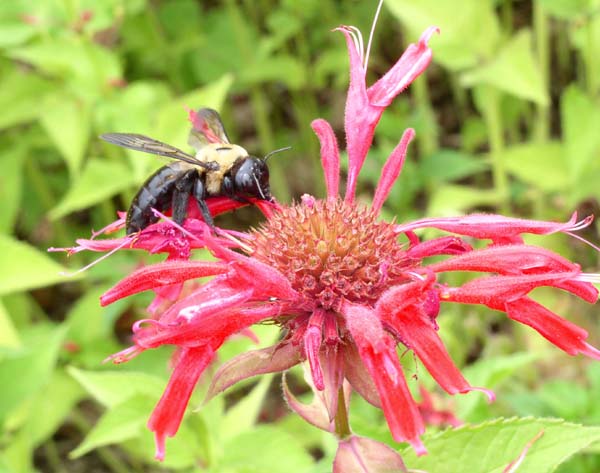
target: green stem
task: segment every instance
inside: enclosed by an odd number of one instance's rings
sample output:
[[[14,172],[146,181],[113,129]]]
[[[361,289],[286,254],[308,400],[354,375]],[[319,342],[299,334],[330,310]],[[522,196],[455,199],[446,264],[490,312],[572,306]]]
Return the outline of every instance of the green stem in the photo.
[[[435,115],[431,104],[427,81],[424,74],[412,83],[411,88],[417,103],[417,107],[421,115],[425,117],[423,121],[425,125],[419,137],[421,156],[427,156],[438,150],[437,135],[438,133]]]
[[[485,96],[483,112],[485,122],[488,129],[490,152],[492,163],[492,171],[494,187],[498,195],[501,211],[506,213],[509,209],[509,193],[508,178],[505,166],[502,157],[505,146],[503,131],[502,118],[500,110],[500,94],[495,88],[486,86],[481,86],[485,88]]]
[[[337,410],[335,418],[335,433],[339,439],[344,439],[350,436],[352,432],[349,425],[348,414],[346,407],[345,397],[343,387],[340,387],[338,391],[338,403]]]
[[[44,443],[43,447],[45,455],[46,460],[50,466],[51,471],[54,473],[67,473],[67,472],[63,465],[55,442],[51,439]]]
[[[596,47],[594,39],[594,32],[595,26],[594,18],[590,15],[588,15],[585,27],[586,35],[586,46],[585,50],[586,54],[585,62],[586,80],[587,90],[590,96],[595,96],[598,88],[597,83],[597,79],[595,76],[595,64],[597,60],[596,55]]]
[[[548,18],[543,8],[541,0],[535,0],[533,7],[533,17],[537,56],[543,84],[545,90],[549,92],[549,83],[548,85],[550,59],[549,50],[549,37]],[[550,116],[548,104],[536,104],[536,116],[534,137],[539,141],[547,141],[550,134]]]

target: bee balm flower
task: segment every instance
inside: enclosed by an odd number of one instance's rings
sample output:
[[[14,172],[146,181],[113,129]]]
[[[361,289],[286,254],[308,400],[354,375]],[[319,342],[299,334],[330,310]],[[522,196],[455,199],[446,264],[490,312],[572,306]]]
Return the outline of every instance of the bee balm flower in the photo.
[[[481,214],[395,224],[380,220],[379,212],[401,170],[414,130],[406,130],[385,164],[370,207],[355,202],[355,185],[381,115],[392,100],[426,68],[432,56],[428,41],[436,28],[429,28],[404,54],[388,73],[368,88],[365,83],[366,67],[360,34],[354,28],[340,27],[347,41],[350,60],[350,83],[345,114],[346,146],[349,159],[347,188],[343,198],[339,196],[339,151],[334,133],[326,120],[315,120],[312,125],[320,141],[327,196],[323,200],[305,195],[298,204],[278,206],[258,229],[231,237],[211,235],[199,220],[187,219],[184,230],[194,233],[196,224],[203,243],[217,259],[207,262],[178,259],[143,268],[125,278],[101,297],[102,305],[148,288],[156,291],[199,277],[215,277],[153,318],[134,324],[134,347],[114,356],[114,361],[123,361],[148,349],[168,344],[179,348],[170,382],[147,424],[155,434],[158,459],[164,458],[166,437],[175,435],[197,380],[225,340],[259,322],[271,321],[281,326],[282,339],[272,347],[245,353],[223,364],[213,378],[209,398],[247,377],[286,370],[305,361],[309,382],[317,393],[321,408],[301,405],[286,391],[290,407],[312,423],[339,436],[340,446],[334,469],[342,472],[357,450],[374,449],[392,463],[402,465],[390,448],[351,435],[347,414],[347,401],[350,388],[383,411],[395,441],[408,441],[420,455],[426,451],[420,439],[425,424],[409,389],[397,353],[398,344],[412,350],[442,388],[451,395],[481,389],[492,399],[493,393],[470,385],[452,361],[438,333],[436,318],[445,303],[481,304],[506,313],[510,318],[530,326],[567,353],[600,358],[600,352],[586,343],[587,333],[529,298],[530,291],[541,286],[559,287],[593,304],[599,294],[579,266],[546,249],[523,244],[522,234],[570,233],[590,223],[590,218],[577,223],[575,215],[566,223],[543,222]],[[438,274],[450,271],[474,271],[484,275],[456,288],[439,283]],[[414,232],[428,226],[450,234],[422,242]],[[484,249],[473,249],[462,236],[491,241]],[[446,256],[431,264],[427,257]]]

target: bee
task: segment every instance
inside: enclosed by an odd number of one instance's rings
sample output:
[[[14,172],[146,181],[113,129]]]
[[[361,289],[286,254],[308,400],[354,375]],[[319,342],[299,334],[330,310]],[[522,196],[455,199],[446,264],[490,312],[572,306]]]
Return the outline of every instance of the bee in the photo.
[[[153,208],[161,212],[171,208],[173,220],[180,226],[186,217],[189,197],[193,196],[198,204],[200,212],[205,222],[214,230],[214,222],[206,202],[209,197],[224,196],[240,202],[250,203],[250,198],[272,201],[269,183],[269,170],[265,161],[271,153],[263,159],[252,156],[241,146],[230,143],[218,112],[209,108],[201,108],[196,113],[190,112],[193,126],[190,132],[188,142],[196,151],[195,157],[175,147],[140,134],[120,133],[109,133],[99,136],[105,141],[126,148],[170,158],[175,161],[160,168],[146,180],[133,199],[127,213],[125,232],[129,235],[142,230],[159,219],[152,211]]]

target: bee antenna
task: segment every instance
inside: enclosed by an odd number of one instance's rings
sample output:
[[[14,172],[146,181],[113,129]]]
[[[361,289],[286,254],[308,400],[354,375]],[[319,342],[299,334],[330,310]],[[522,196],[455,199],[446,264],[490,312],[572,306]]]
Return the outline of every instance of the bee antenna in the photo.
[[[293,147],[289,146],[287,147],[286,147],[274,150],[268,153],[263,159],[264,163],[265,162],[269,159],[268,158],[275,154],[280,152],[285,151],[292,149],[292,148]]]

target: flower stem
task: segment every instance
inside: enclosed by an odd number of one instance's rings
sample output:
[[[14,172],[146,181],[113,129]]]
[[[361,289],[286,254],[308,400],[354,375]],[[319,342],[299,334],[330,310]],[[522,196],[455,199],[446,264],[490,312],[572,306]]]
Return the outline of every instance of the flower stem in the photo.
[[[351,434],[351,430],[349,424],[344,392],[342,385],[338,391],[338,403],[337,410],[335,418],[335,433],[339,439],[343,439],[349,437]]]
[[[422,156],[428,156],[434,153],[438,148],[437,135],[438,133],[436,119],[431,102],[426,78],[424,74],[412,83],[411,88],[417,102],[418,113],[426,119],[423,120],[424,126],[419,136],[420,150]]]
[[[492,162],[492,172],[495,191],[497,192],[501,211],[508,212],[509,208],[509,193],[508,178],[502,155],[505,147],[500,106],[500,94],[498,90],[490,86],[482,86],[482,90],[484,97],[482,101],[483,105],[482,110],[485,122],[488,130],[489,138],[490,153]]]
[[[537,56],[543,84],[545,89],[548,90],[549,64],[549,43],[548,18],[540,0],[535,0],[533,7],[534,27]],[[534,135],[537,140],[541,141],[545,141],[549,138],[550,122],[549,105],[537,103],[536,106],[536,122]]]

